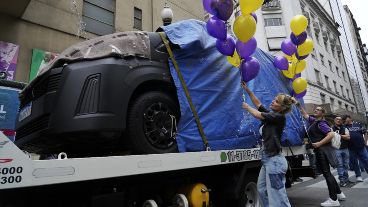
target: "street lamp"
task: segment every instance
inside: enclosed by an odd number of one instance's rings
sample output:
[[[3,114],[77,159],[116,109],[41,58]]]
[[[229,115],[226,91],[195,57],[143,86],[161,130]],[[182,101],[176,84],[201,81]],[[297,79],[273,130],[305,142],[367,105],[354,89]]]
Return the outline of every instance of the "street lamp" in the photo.
[[[168,6],[166,2],[164,8],[161,12],[161,16],[163,23],[164,26],[166,26],[170,24],[171,24],[173,17],[173,12],[169,6]]]

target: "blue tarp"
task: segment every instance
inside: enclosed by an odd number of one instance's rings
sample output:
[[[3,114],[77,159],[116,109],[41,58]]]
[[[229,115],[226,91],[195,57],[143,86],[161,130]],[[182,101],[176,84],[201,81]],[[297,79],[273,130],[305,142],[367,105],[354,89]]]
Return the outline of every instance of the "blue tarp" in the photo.
[[[195,107],[198,113],[210,146],[212,150],[218,150],[248,148],[254,147],[258,144],[260,139],[259,130],[260,121],[255,119],[247,112],[242,109],[243,91],[240,84],[241,80],[240,76],[239,69],[229,64],[225,56],[218,52],[215,45],[216,39],[208,35],[204,22],[193,20],[186,20],[163,27],[164,30],[171,42],[180,46],[180,49],[174,50],[174,54],[177,62],[182,73]],[[249,87],[267,108],[278,93],[291,94],[290,81],[282,76],[278,70],[273,66],[272,56],[258,49],[254,55],[259,61],[261,65],[260,71],[257,77],[248,83]],[[176,86],[181,112],[181,118],[178,124],[178,128],[177,141],[180,152],[204,150],[204,146],[193,115],[190,108],[182,86],[174,68],[170,61],[170,70]],[[300,112],[294,107],[292,112],[287,115],[287,122],[282,139],[282,144],[285,146],[301,145],[304,134],[304,129],[302,123],[302,118]],[[251,103],[246,95],[246,102]]]

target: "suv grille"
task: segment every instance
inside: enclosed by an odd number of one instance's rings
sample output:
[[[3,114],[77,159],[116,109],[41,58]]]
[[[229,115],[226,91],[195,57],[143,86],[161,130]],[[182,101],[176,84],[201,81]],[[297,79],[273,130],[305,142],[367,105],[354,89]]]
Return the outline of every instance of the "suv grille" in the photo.
[[[48,127],[49,119],[49,115],[44,115],[28,123],[20,128],[16,131],[16,139],[19,139],[25,136],[33,133],[47,128]]]
[[[21,100],[20,109],[33,100],[35,100],[47,93],[47,92],[56,91],[59,85],[59,83],[61,79],[61,73],[57,73],[49,76],[37,82],[24,91],[24,95],[20,97]]]

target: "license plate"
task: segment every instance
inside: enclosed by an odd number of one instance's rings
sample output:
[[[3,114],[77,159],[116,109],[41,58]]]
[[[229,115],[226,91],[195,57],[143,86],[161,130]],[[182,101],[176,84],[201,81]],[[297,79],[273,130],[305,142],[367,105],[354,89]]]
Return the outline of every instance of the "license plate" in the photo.
[[[22,108],[19,114],[19,116],[18,120],[21,121],[25,119],[26,118],[31,115],[32,106],[32,102],[30,102],[30,103],[26,105],[26,106]]]

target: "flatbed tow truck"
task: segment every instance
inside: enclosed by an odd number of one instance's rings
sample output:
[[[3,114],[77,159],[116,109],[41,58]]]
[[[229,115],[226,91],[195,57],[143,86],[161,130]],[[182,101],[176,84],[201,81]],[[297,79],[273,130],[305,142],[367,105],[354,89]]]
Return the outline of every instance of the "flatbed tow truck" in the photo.
[[[48,160],[33,160],[30,155],[22,151],[4,135],[0,132],[0,206],[142,206],[146,207],[157,206],[260,206],[256,185],[257,178],[260,165],[259,148],[216,151],[138,155],[78,158],[68,159],[66,154],[60,153],[58,159]],[[283,153],[287,156],[303,155],[306,147],[283,148]],[[302,170],[295,169],[294,173]]]

